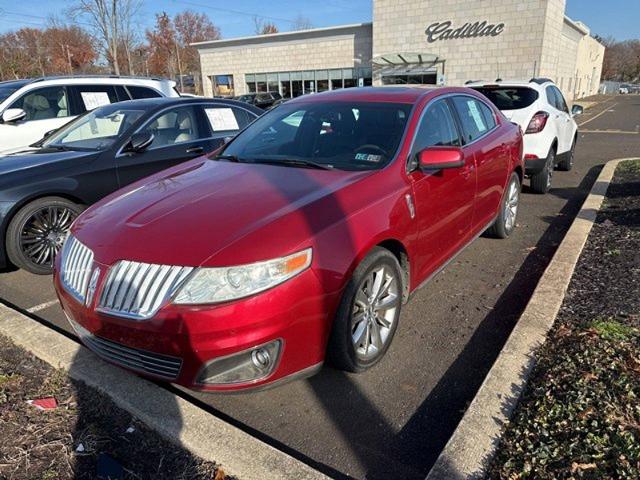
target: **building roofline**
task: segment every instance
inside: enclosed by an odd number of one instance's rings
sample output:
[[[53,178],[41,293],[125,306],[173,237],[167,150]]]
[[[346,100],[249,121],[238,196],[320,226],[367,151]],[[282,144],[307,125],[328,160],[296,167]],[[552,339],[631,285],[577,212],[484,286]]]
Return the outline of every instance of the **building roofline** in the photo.
[[[256,35],[223,39],[204,41],[191,43],[190,46],[199,47],[215,46],[222,44],[240,42],[251,40],[262,39],[266,42],[276,39],[303,34],[328,33],[340,30],[361,28],[362,27],[372,26],[372,22],[363,22],[365,23],[348,24],[335,26],[293,31],[273,33],[272,34]]]
[[[582,22],[578,22],[565,15],[564,18],[564,22],[566,23],[581,33],[585,35],[590,35],[590,31],[588,27],[583,23]]]

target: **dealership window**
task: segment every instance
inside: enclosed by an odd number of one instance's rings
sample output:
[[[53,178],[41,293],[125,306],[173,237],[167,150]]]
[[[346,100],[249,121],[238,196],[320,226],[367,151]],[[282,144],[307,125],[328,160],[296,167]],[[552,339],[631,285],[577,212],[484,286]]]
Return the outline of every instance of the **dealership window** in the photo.
[[[247,74],[246,76],[245,74],[245,79],[247,87],[247,93],[256,93],[255,75],[251,74]]]
[[[269,92],[279,92],[278,74],[267,74],[267,88]]]
[[[289,75],[291,75],[291,88],[292,96],[295,97],[301,96],[303,93],[303,87],[302,72],[293,72]]]
[[[266,92],[280,93],[285,98],[297,97],[301,95],[331,90],[361,86],[370,86],[372,82],[372,71],[370,67],[356,69],[350,68],[326,70],[309,71],[275,72],[262,74],[254,73],[245,75],[247,93]]]
[[[212,88],[214,96],[234,96],[234,86],[233,75],[215,75],[211,76]]]
[[[342,70],[338,69],[339,70],[330,70],[329,73],[330,80],[332,90],[340,89],[343,87],[342,76]]]
[[[437,84],[437,72],[433,72],[409,74],[391,74],[382,76],[382,83],[385,85],[433,85]]]
[[[321,92],[329,90],[329,82],[328,71],[324,70],[320,71],[316,71],[317,92]]]
[[[257,74],[256,77],[257,92],[267,92],[267,89],[266,74]]]

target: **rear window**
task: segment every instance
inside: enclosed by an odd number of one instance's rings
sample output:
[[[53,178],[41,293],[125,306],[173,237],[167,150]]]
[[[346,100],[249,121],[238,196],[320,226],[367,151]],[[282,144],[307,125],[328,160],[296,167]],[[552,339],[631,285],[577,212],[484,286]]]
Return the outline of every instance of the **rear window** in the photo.
[[[475,90],[483,94],[496,105],[499,110],[514,110],[526,108],[533,104],[538,98],[538,92],[528,87],[474,87]]]

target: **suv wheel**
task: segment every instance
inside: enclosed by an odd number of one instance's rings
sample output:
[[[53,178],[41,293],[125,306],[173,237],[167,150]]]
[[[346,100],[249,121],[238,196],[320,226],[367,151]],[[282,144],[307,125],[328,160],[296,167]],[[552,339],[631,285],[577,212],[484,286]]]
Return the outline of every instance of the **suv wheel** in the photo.
[[[569,171],[573,168],[576,144],[576,140],[574,139],[570,151],[566,155],[562,161],[558,165],[558,169],[564,171]]]
[[[66,199],[57,197],[46,197],[31,202],[18,211],[9,224],[6,237],[7,254],[11,262],[18,267],[35,274],[45,275],[52,273],[54,260],[66,238],[72,222],[82,212],[82,207]]]
[[[541,194],[547,193],[550,189],[552,184],[552,180],[555,163],[555,149],[552,147],[549,152],[543,169],[539,172],[531,176],[531,188],[533,192]]]
[[[397,327],[402,302],[403,288],[403,276],[399,262],[393,254],[384,248],[376,247],[360,264],[355,270],[345,290],[334,322],[327,353],[328,358],[336,367],[353,372],[361,372],[375,365],[384,355],[389,347]]]

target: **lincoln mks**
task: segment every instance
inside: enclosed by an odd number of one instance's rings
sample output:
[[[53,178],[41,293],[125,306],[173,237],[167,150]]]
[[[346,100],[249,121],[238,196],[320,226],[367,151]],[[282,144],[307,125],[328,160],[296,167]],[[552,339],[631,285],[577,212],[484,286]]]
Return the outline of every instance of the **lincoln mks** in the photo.
[[[505,239],[515,229],[523,170],[522,132],[482,95],[466,88],[350,88],[294,99],[265,114],[213,154],[186,162],[133,184],[105,198],[78,216],[56,262],[55,286],[69,321],[85,345],[104,359],[144,375],[203,390],[236,390],[278,383],[315,372],[325,360],[352,373],[369,369],[383,358],[399,325],[402,304],[461,250],[483,232]]]

